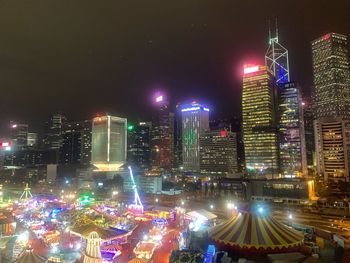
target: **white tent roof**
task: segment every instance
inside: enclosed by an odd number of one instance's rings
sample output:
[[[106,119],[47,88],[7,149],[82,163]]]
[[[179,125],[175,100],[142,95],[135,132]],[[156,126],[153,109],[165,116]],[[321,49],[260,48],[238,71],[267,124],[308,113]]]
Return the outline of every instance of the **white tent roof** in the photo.
[[[198,209],[200,210],[195,210],[187,213],[186,215],[191,217],[194,218],[204,220],[212,220],[217,218],[218,217],[214,214],[204,209]]]

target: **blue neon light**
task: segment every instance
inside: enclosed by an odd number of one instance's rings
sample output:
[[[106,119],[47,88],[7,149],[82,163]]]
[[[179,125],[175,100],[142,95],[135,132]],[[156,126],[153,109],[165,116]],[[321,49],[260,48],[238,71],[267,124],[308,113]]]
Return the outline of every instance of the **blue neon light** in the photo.
[[[197,107],[191,107],[182,109],[181,111],[183,112],[194,111],[199,110],[203,110],[208,112],[210,111],[209,108],[196,106]]]

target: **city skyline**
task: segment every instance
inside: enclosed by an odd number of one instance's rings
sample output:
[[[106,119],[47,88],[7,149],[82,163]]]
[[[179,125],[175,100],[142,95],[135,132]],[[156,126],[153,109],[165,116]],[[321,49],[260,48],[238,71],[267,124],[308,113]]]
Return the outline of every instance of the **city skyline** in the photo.
[[[104,13],[109,24],[92,19],[96,14],[91,3],[85,2],[83,14],[78,14],[79,7],[74,2],[69,10],[63,10],[58,2],[53,6],[36,4],[26,7],[32,10],[36,17],[20,9],[16,22],[11,19],[11,15],[14,11],[10,3],[2,9],[4,22],[0,29],[4,39],[0,46],[4,58],[0,82],[3,87],[3,100],[1,112],[1,131],[11,120],[34,123],[34,127],[48,118],[48,114],[61,109],[72,120],[91,119],[96,112],[106,111],[132,119],[138,116],[145,119],[150,119],[151,111],[151,95],[155,89],[164,89],[173,104],[192,97],[211,103],[212,117],[229,117],[240,112],[241,84],[241,76],[240,71],[242,64],[251,60],[263,63],[263,55],[268,45],[268,20],[278,18],[280,42],[289,50],[291,79],[299,81],[304,93],[308,94],[312,83],[312,73],[310,41],[328,32],[335,32],[350,36],[350,29],[346,14],[347,1],[340,1],[330,4],[326,1],[316,14],[309,15],[313,6],[312,2],[298,1],[282,5],[273,5],[274,1],[270,1],[258,11],[252,11],[245,17],[252,4],[245,1],[225,4],[220,1],[214,6],[205,1],[191,3],[187,6],[179,3],[164,5],[156,1],[148,4],[153,8],[151,13],[145,12],[142,5],[132,8],[127,4],[108,4],[99,8],[121,12],[127,10],[129,15],[118,16],[111,12]],[[70,12],[67,21],[63,23],[54,15],[56,11],[65,17]],[[293,11],[279,15],[286,7]],[[125,25],[129,26],[127,34],[124,29]],[[20,45],[21,41],[26,41],[26,46]],[[89,96],[80,96],[87,92]],[[327,20],[322,19],[327,13]],[[80,107],[75,107],[78,100]],[[166,15],[171,19],[163,19]]]

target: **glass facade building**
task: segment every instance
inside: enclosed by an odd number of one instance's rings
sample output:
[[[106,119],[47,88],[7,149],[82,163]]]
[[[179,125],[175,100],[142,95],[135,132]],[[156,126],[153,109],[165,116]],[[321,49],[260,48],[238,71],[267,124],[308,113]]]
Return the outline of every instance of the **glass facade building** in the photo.
[[[244,66],[243,84],[242,105],[243,129],[243,138],[245,153],[246,170],[251,177],[259,177],[274,178],[278,173],[278,141],[276,125],[276,111],[275,107],[276,99],[276,88],[274,78],[271,72],[264,66],[255,65],[257,66]]]
[[[151,135],[151,122],[140,122],[131,129],[128,129],[128,153],[127,155],[128,163],[143,171],[150,168],[151,162],[151,151],[150,147]]]
[[[318,175],[324,178],[325,181],[337,181],[341,180],[349,181],[349,157],[348,153],[349,149],[349,136],[350,102],[350,75],[348,53],[348,44],[347,37],[343,35],[335,33],[328,33],[313,41],[312,42],[313,74],[315,97],[315,122],[314,126],[315,132],[316,158]]]
[[[180,106],[182,123],[182,150],[183,170],[187,172],[193,172],[200,173],[200,143],[199,138],[204,132],[209,130],[209,108],[203,105],[196,102],[193,102],[188,104],[184,104]]]
[[[167,104],[162,104],[158,109],[155,115],[151,132],[152,168],[159,171],[169,171],[173,168],[174,158],[174,121],[175,117],[174,113],[170,112]]]
[[[92,125],[92,164],[97,167],[99,171],[117,171],[121,166],[125,164],[126,159],[127,147],[127,119],[108,115],[104,116],[93,118]]]
[[[288,83],[279,84],[279,106],[278,110],[279,116],[279,153],[280,171],[283,177],[299,177],[307,174],[306,148],[305,141],[305,132],[303,112],[303,105],[300,86],[294,82],[286,82]]]
[[[329,33],[311,42],[312,43],[313,74],[315,93],[315,102],[316,118],[318,119],[324,117],[338,117],[340,116],[350,118],[350,76],[347,44],[347,37],[343,35],[335,33]]]

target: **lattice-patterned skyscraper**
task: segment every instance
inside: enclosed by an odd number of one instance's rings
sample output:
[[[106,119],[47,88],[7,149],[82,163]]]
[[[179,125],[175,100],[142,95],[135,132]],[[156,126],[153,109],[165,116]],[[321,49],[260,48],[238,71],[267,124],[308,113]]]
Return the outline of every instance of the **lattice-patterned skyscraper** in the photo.
[[[288,50],[279,43],[278,32],[277,21],[276,24],[276,32],[273,38],[270,30],[269,35],[269,46],[265,55],[265,64],[270,71],[272,72],[275,77],[277,84],[281,83],[285,83],[290,81],[289,62],[288,54]]]

